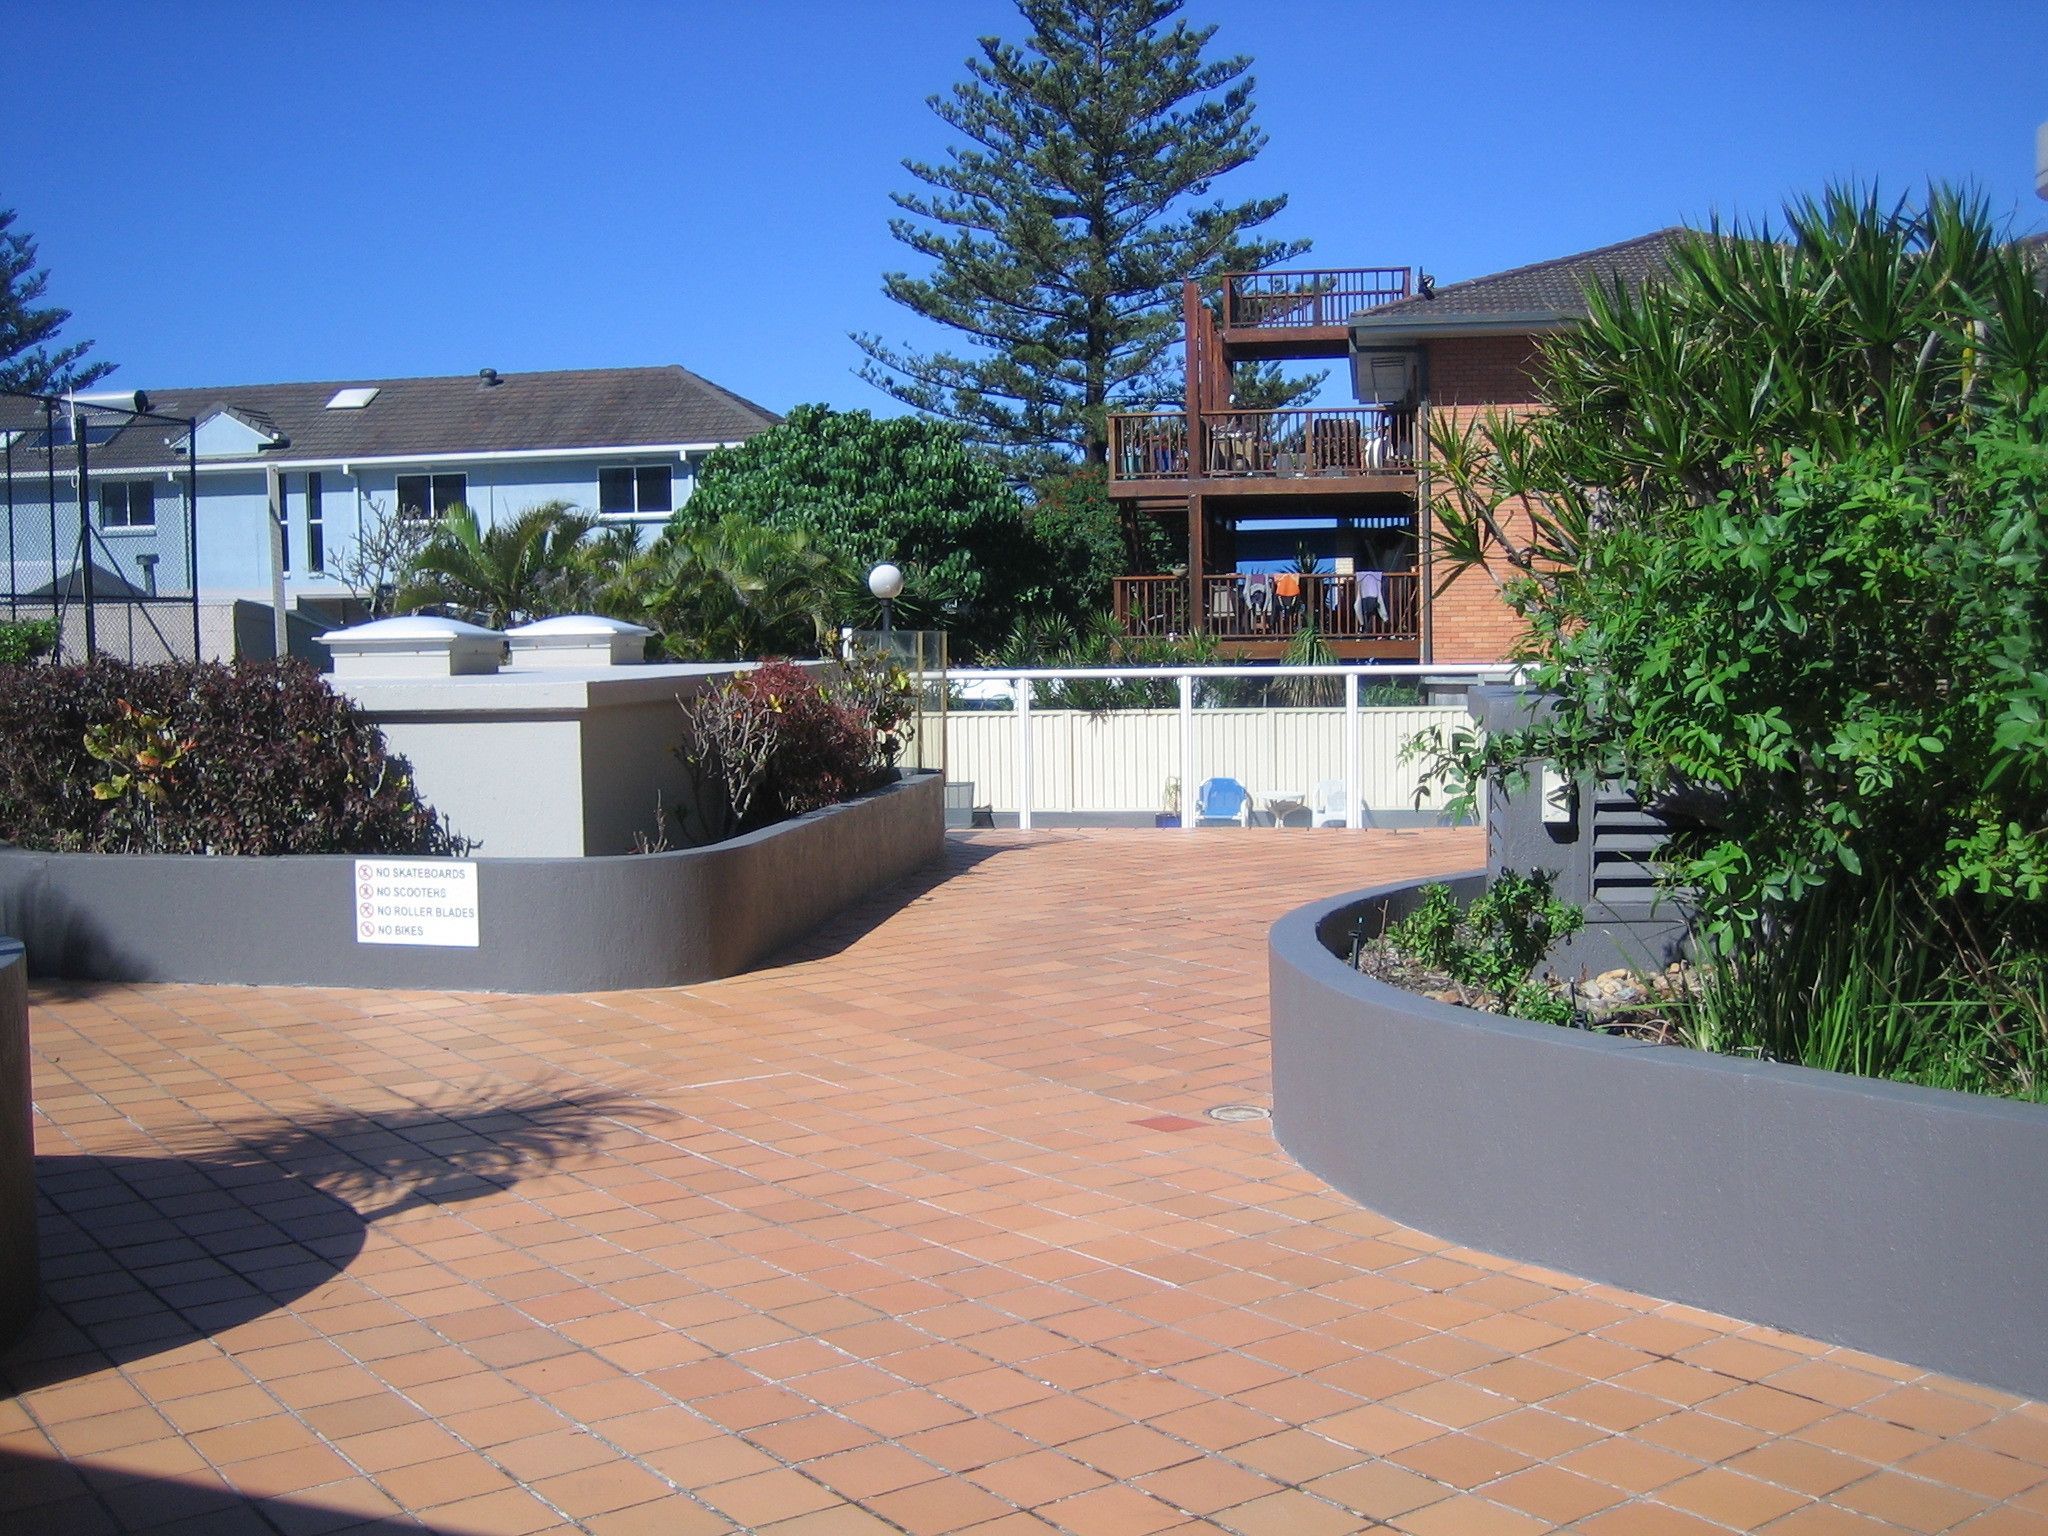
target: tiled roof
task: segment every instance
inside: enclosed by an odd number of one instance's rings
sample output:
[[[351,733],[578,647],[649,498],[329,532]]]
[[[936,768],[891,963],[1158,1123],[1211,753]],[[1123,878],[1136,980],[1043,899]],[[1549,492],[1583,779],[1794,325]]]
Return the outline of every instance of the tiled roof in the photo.
[[[780,420],[775,414],[678,366],[501,374],[493,385],[474,374],[428,378],[354,379],[225,387],[146,389],[150,410],[161,416],[206,419],[224,410],[266,432],[282,433],[286,444],[259,457],[280,463],[454,454],[713,444],[742,441]],[[172,455],[166,442],[183,436],[170,422],[145,419],[124,426],[103,443],[90,438],[94,467],[121,468],[165,463]],[[327,403],[340,389],[376,389],[374,401],[360,409],[329,409]],[[122,419],[104,412],[92,418],[104,427]]]
[[[1482,323],[1491,320],[1563,321],[1585,316],[1584,289],[1590,281],[1619,277],[1632,284],[1663,274],[1674,243],[1691,232],[1680,225],[1607,246],[1439,287],[1428,297],[1420,295],[1361,314],[1352,321],[1354,330],[1381,329],[1415,331],[1437,324]]]

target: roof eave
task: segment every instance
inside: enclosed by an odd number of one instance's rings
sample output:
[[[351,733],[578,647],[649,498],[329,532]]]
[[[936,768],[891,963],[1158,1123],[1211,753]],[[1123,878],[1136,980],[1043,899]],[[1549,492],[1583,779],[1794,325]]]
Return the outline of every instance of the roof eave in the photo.
[[[1410,345],[1434,339],[1532,334],[1562,331],[1582,317],[1547,310],[1514,313],[1425,316],[1381,316],[1368,313],[1353,319],[1350,328],[1354,350],[1397,345]]]

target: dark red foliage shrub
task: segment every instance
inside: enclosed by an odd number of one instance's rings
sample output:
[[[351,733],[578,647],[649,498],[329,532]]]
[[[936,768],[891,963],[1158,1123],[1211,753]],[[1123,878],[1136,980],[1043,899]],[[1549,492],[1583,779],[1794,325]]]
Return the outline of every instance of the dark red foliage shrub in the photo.
[[[0,843],[64,851],[126,851],[138,846],[138,825],[150,851],[227,854],[342,853],[438,854],[457,850],[435,812],[420,801],[405,760],[388,754],[381,734],[303,662],[137,666],[105,660],[82,666],[0,666]],[[93,786],[110,782],[111,766],[86,752],[86,733],[124,719],[123,702],[134,714],[157,718],[185,746],[163,780],[163,797],[140,818],[124,797],[96,798]]]
[[[768,758],[762,796],[752,819],[760,824],[846,801],[875,786],[880,776],[873,730],[857,710],[825,693],[813,673],[788,661],[769,661],[736,680],[734,686],[775,716],[774,744]]]
[[[901,728],[901,711],[888,700],[864,698],[839,678],[823,686],[816,671],[775,659],[683,703],[687,740],[678,751],[691,773],[696,798],[692,830],[710,842],[853,798],[887,780]]]

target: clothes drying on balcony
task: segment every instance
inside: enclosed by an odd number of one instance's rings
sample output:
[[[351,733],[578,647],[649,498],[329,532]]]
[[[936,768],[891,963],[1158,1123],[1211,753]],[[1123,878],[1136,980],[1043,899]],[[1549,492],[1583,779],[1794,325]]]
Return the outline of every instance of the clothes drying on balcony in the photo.
[[[1356,574],[1353,602],[1355,616],[1361,629],[1367,624],[1369,614],[1384,622],[1389,618],[1384,591],[1384,573],[1377,571],[1365,571]]]

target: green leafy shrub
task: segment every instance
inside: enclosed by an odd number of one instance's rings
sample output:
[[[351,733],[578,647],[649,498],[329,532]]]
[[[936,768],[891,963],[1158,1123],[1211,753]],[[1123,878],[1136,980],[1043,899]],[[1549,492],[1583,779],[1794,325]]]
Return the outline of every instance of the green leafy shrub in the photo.
[[[734,515],[761,527],[806,533],[819,549],[863,573],[884,559],[902,566],[909,580],[897,607],[898,622],[947,628],[963,656],[998,641],[1020,614],[1061,610],[1072,582],[1087,583],[1093,557],[1040,536],[996,462],[972,450],[955,427],[920,417],[885,418],[802,404],[782,422],[738,446],[718,449],[705,460],[694,492],[670,521],[678,536],[696,533]],[[874,628],[880,615],[864,588],[848,585],[832,620]]]
[[[2048,957],[2048,413],[2048,305],[2029,254],[2004,238],[1979,199],[1936,188],[1921,207],[1882,208],[1873,195],[1837,191],[1789,207],[1782,227],[1698,235],[1677,245],[1668,279],[1639,289],[1609,286],[1589,294],[1590,319],[1547,345],[1542,414],[1433,425],[1439,570],[1505,569],[1510,600],[1528,622],[1529,682],[1556,701],[1544,725],[1444,749],[1468,787],[1550,758],[1572,773],[1623,781],[1648,800],[1713,806],[1664,850],[1669,879],[1696,905],[1706,949],[1732,966],[1751,1004],[1787,1010],[1755,1039],[1799,1038],[1810,1001],[1876,962],[1856,927],[1874,912],[1910,912],[1926,946],[1957,963],[1900,991],[1890,983],[1857,994],[1870,1041],[1833,1053],[1845,1061],[1890,1061],[1891,999],[1924,992],[1964,1007],[1948,1037],[1989,1040],[2004,1028],[1999,976]],[[1979,1078],[2010,1079],[1992,1048]],[[1750,1039],[1749,1025],[1702,1038]]]
[[[138,667],[104,659],[93,664],[0,669],[0,842],[59,851],[129,851],[253,855],[296,853],[440,854],[462,847],[419,797],[404,760],[388,755],[381,734],[302,661]]]
[[[459,502],[447,508],[431,526],[423,544],[409,556],[395,604],[404,612],[435,606],[463,619],[497,630],[575,608],[580,554],[600,520],[559,500],[525,509],[509,522],[484,526],[471,508]]]
[[[1111,498],[1107,464],[1084,464],[1041,477],[1033,483],[1030,522],[1041,546],[1059,558],[1048,574],[1053,587],[1050,611],[1075,622],[1109,605],[1116,576],[1162,574],[1186,558],[1184,528],[1177,537],[1172,521],[1138,512],[1134,502]]]
[[[656,631],[661,652],[675,659],[729,661],[779,655],[817,655],[827,646],[842,593],[861,579],[847,564],[825,551],[807,532],[763,526],[745,517],[733,515],[686,530],[673,522],[648,550],[630,550],[597,585],[589,604],[596,610],[644,624]]]
[[[91,785],[93,798],[109,804],[105,831],[122,839],[122,847],[135,851],[154,849],[161,841],[155,825],[159,812],[171,809],[183,787],[183,759],[195,744],[192,738],[180,738],[163,717],[144,713],[124,699],[117,701],[117,719],[88,729],[83,743],[87,755],[106,766],[108,777]]]
[[[39,660],[56,650],[59,634],[56,619],[35,619],[0,623],[0,665],[23,665]]]
[[[1429,971],[1439,972],[1476,993],[1475,1006],[1540,1022],[1569,1023],[1573,1015],[1572,1002],[1533,975],[1553,946],[1583,927],[1582,911],[1553,897],[1551,875],[1541,871],[1525,874],[1509,871],[1499,876],[1469,907],[1461,907],[1447,885],[1426,886],[1415,912],[1388,927],[1382,943]]]

